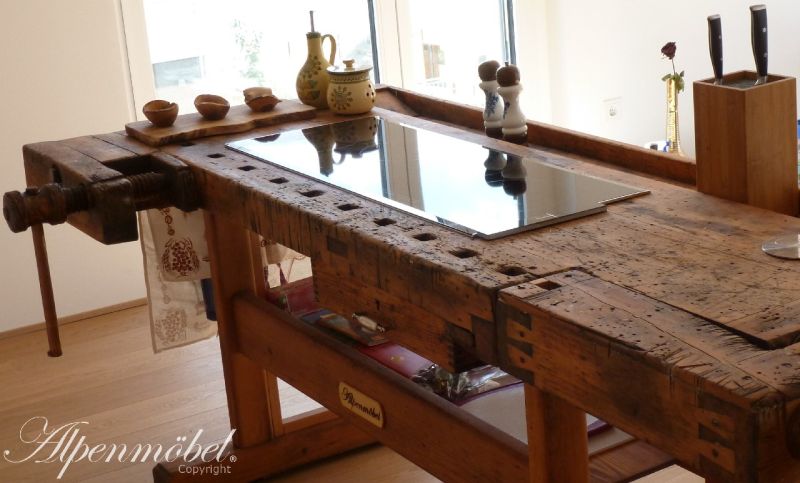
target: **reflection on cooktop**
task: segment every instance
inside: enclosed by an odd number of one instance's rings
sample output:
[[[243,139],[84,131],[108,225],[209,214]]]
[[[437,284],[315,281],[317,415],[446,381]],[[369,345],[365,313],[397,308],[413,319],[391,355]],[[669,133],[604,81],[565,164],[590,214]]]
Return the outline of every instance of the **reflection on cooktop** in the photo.
[[[229,143],[229,148],[261,160],[332,185],[473,236],[491,239],[604,211],[608,203],[647,193],[647,191],[576,173],[531,159],[484,147],[475,143],[375,117],[368,117]]]

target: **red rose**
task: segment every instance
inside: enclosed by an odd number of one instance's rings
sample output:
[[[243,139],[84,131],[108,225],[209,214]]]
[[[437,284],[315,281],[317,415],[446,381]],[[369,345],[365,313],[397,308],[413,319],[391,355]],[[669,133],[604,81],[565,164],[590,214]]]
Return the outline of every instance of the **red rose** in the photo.
[[[669,42],[663,46],[661,50],[661,53],[669,59],[671,60],[674,58],[676,51],[676,43],[674,42]]]

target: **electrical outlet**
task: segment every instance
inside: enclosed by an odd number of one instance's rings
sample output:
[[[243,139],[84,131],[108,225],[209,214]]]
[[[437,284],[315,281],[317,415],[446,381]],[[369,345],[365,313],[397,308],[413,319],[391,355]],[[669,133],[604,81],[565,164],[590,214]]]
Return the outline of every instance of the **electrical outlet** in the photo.
[[[604,112],[604,119],[607,121],[616,121],[620,119],[622,115],[622,97],[615,97],[603,100]]]

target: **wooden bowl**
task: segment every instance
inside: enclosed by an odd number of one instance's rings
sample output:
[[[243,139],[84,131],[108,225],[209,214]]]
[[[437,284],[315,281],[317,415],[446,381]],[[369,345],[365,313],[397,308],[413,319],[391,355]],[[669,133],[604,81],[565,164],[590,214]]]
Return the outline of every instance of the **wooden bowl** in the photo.
[[[156,127],[169,127],[174,123],[177,117],[179,109],[177,104],[175,103],[164,100],[153,100],[143,105],[143,112],[147,119]]]
[[[262,96],[253,98],[245,102],[250,107],[252,111],[257,112],[266,112],[272,110],[281,100],[275,96],[271,95],[267,96]]]
[[[221,96],[208,94],[202,94],[195,98],[194,104],[198,112],[207,120],[219,120],[224,118],[227,114],[230,108],[229,102]]]
[[[245,103],[250,107],[253,112],[264,112],[272,110],[281,100],[272,94],[272,90],[270,88],[260,87],[251,87],[243,91]]]
[[[245,103],[255,98],[265,96],[272,96],[273,94],[272,89],[267,87],[262,87],[252,87],[244,89],[243,92]]]

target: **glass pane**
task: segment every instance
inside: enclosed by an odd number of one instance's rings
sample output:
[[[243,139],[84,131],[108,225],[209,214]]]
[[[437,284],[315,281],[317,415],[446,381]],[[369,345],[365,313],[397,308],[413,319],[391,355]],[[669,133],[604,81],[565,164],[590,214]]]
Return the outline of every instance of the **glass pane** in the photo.
[[[310,30],[308,10],[315,10],[315,29],[323,34],[333,34],[338,44],[336,62],[341,64],[341,59],[354,58],[358,64],[373,64],[368,8],[365,0],[340,0],[333,2],[318,0],[294,0],[288,3],[258,0],[144,0],[147,29],[157,97],[177,102],[182,113],[192,112],[194,96],[204,93],[220,94],[234,105],[243,103],[242,89],[258,85],[271,87],[277,97],[296,98],[295,79],[306,58],[307,51],[305,34]],[[328,44],[326,40],[324,47],[327,54]]]
[[[406,16],[401,15],[400,22],[401,48],[403,56],[409,58],[404,64],[405,87],[441,98],[482,106],[484,96],[478,85],[477,67],[481,62],[494,59],[500,62],[507,60],[502,0],[399,0],[398,9],[405,9]]]
[[[374,117],[368,117],[300,130],[296,130],[229,143],[228,147],[263,160],[471,235],[492,239],[525,230],[538,228],[604,211],[606,204],[642,194],[646,191],[574,172],[537,161],[486,148],[476,143]],[[303,193],[311,198],[323,194],[316,190]]]

